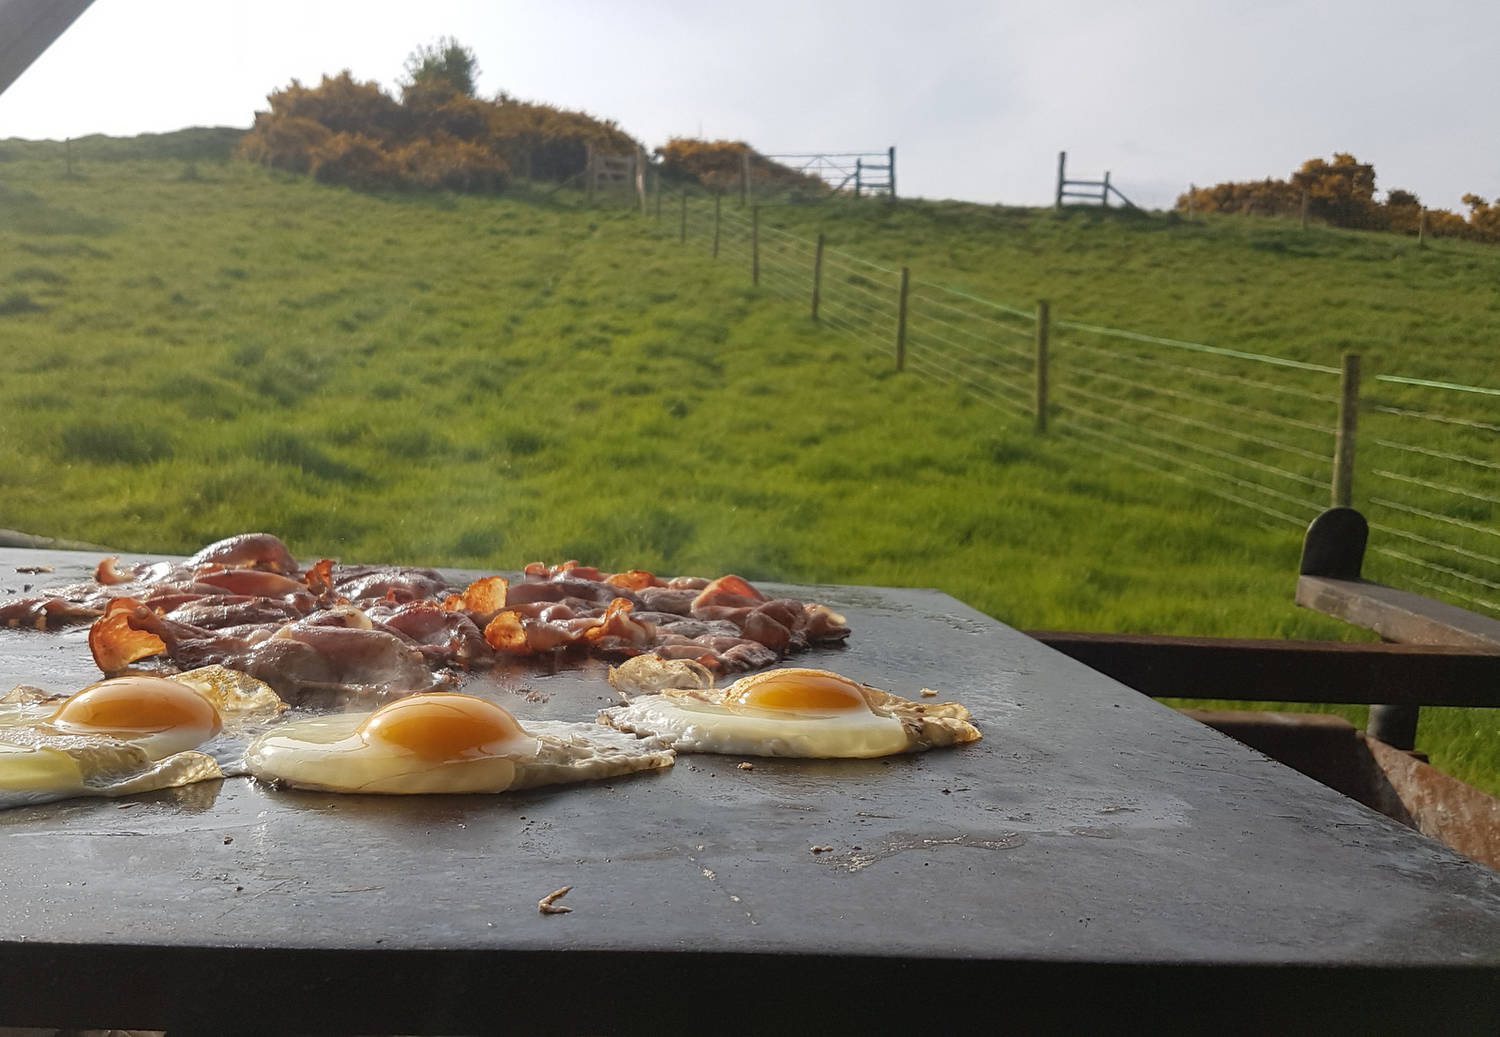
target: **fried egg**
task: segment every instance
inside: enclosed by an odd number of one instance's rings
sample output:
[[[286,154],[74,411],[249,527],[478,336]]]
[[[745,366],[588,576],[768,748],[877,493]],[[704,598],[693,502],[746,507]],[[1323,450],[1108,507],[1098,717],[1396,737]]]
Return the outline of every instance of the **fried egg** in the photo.
[[[651,666],[649,683],[659,686],[658,692],[600,712],[599,722],[620,730],[662,739],[678,751],[742,755],[831,758],[878,757],[977,740],[981,734],[969,721],[969,711],[956,703],[917,703],[825,670],[794,668],[771,670],[744,677],[723,689],[664,686],[658,667]],[[616,679],[618,670],[611,680],[622,691],[630,686],[629,679]]]
[[[242,673],[214,666],[171,677],[132,675],[102,680],[60,700],[28,686],[18,688],[0,700],[0,808],[85,796],[118,796],[184,785],[242,771],[241,754],[251,725],[273,718],[284,707],[270,687]]]
[[[510,712],[490,700],[459,693],[435,692],[398,699],[370,713],[333,714],[294,720],[265,733],[252,742],[245,757],[251,774],[261,781],[320,791],[391,794],[461,793],[496,793],[513,789],[602,778],[672,765],[675,753],[656,740],[641,740],[590,724],[532,721],[524,729]]]

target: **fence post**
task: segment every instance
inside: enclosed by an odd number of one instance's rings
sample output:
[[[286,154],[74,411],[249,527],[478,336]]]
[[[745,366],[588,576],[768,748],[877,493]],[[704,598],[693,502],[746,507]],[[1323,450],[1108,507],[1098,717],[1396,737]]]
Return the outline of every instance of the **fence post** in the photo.
[[[859,199],[861,191],[862,169],[862,159],[856,157],[856,164],[854,180],[854,197]]]
[[[1055,209],[1060,212],[1063,207],[1065,176],[1066,152],[1060,150],[1058,158],[1058,168],[1056,188]]]
[[[596,179],[594,146],[590,141],[586,146],[586,196],[588,205],[593,206],[595,199]]]
[[[824,245],[824,234],[820,231],[817,236],[814,262],[811,304],[811,316],[814,321],[820,320],[819,314],[821,279],[821,273]]]
[[[1351,507],[1355,464],[1355,453],[1360,371],[1360,353],[1347,352],[1342,357],[1339,406],[1331,489],[1331,502],[1333,506]]]
[[[889,176],[890,192],[890,201],[895,202],[897,197],[896,182],[896,170],[895,147],[891,146],[888,150]]]
[[[759,205],[753,205],[752,210],[752,284],[758,287],[760,266],[759,255]]]
[[[646,162],[644,148],[638,146],[634,159],[633,179],[642,217],[646,217],[648,213],[648,201],[646,183]]]
[[[903,372],[905,363],[909,276],[909,269],[903,266],[901,270],[898,311],[896,334],[896,352],[895,369]]]
[[[685,244],[687,229],[687,212],[688,194],[686,185],[684,185],[681,200],[680,229],[680,243]]]
[[[714,212],[714,231],[712,251],[712,256],[716,259],[719,253],[720,237],[720,217],[722,194],[717,192],[714,197],[715,201]]]
[[[1035,368],[1035,429],[1037,433],[1045,433],[1047,425],[1050,319],[1050,307],[1048,299],[1038,300],[1036,317]]]
[[[1105,171],[1103,179],[1103,184],[1101,192],[1102,207],[1107,209],[1109,206],[1110,176],[1109,171]]]

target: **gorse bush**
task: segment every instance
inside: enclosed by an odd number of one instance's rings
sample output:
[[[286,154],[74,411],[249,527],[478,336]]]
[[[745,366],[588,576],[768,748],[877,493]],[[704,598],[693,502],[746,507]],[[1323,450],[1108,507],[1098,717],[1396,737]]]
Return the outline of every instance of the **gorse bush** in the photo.
[[[785,166],[757,153],[746,142],[721,140],[714,141],[676,137],[655,152],[661,158],[663,175],[724,190],[739,184],[744,173],[745,157],[749,156],[749,171],[751,182],[757,185],[826,191],[827,187],[821,178]]]
[[[509,178],[506,162],[490,145],[486,104],[433,86],[409,91],[411,104],[398,103],[373,82],[358,82],[346,71],[335,77],[325,76],[318,87],[308,88],[297,82],[269,95],[270,110],[256,113],[255,123],[239,145],[241,157],[274,168],[313,175],[319,182],[342,184],[359,189],[406,188],[493,192],[503,190]]]
[[[530,178],[564,181],[586,171],[590,149],[607,154],[636,154],[642,146],[611,121],[549,105],[519,101],[503,93],[490,102],[472,96],[478,69],[473,53],[447,37],[431,47],[419,48],[409,59],[399,101],[374,82],[356,81],[347,69],[311,88],[297,81],[268,95],[269,110],[256,113],[254,125],[241,142],[238,155],[256,163],[362,189],[402,188],[494,193],[506,188],[513,168]]]
[[[479,143],[439,134],[429,139],[418,139],[409,144],[393,157],[406,183],[424,188],[479,193],[494,193],[503,189],[508,179],[508,167],[504,160]]]
[[[521,101],[502,93],[488,109],[489,130],[494,147],[512,167],[530,178],[559,181],[577,176],[586,170],[590,147],[603,154],[633,154],[643,148],[641,144],[622,130],[614,121],[601,119],[580,111],[569,110],[542,103]]]
[[[1268,215],[1294,215],[1301,212],[1305,197],[1309,216],[1338,227],[1416,234],[1422,225],[1423,207],[1417,195],[1401,188],[1390,190],[1384,203],[1375,200],[1375,169],[1347,153],[1335,153],[1331,162],[1319,158],[1309,159],[1288,179],[1221,183],[1207,188],[1194,188],[1177,199],[1176,208],[1180,210]],[[1457,213],[1439,209],[1426,209],[1426,230],[1430,234],[1500,242],[1500,209],[1493,208],[1482,198],[1471,193],[1462,199],[1471,210],[1467,220]]]

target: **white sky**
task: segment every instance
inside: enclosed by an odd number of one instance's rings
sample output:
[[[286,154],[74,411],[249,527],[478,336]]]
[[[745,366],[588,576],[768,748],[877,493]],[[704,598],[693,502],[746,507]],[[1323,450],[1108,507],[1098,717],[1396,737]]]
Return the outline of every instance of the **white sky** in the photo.
[[[1051,202],[1058,151],[1068,150],[1070,175],[1094,180],[1104,173],[1139,205],[1166,208],[1187,185],[1286,176],[1306,159],[1347,151],[1376,166],[1378,190],[1406,187],[1431,206],[1463,211],[1462,194],[1500,195],[1500,135],[1494,128],[1500,5],[1492,0],[1258,0],[920,0],[800,0],[731,5],[693,0],[421,0],[401,4],[383,0],[99,0],[0,97],[0,137],[40,138],[167,131],[193,125],[248,125],[270,90],[347,68],[392,90],[412,49],[450,34],[477,53],[482,96],[503,91],[609,117],[652,148],[675,134],[746,140],[762,152],[875,151],[896,145],[901,194],[1030,205]]]

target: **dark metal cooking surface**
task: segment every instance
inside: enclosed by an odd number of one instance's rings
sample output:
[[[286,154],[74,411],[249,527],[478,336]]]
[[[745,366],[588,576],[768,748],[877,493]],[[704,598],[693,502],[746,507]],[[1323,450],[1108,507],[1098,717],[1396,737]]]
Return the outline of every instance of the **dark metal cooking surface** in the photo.
[[[267,1029],[288,1028],[454,1032],[489,1029],[505,1004],[528,1029],[629,1031],[687,1027],[685,1013],[717,1003],[749,975],[769,984],[754,1019],[736,1009],[716,1026],[894,1024],[928,1008],[949,1022],[986,1012],[1029,1023],[1074,1020],[1095,994],[1115,998],[1111,1011],[1151,1005],[1203,1021],[1227,1018],[1226,992],[1248,982],[1260,992],[1231,1018],[1307,999],[1307,1014],[1329,997],[1389,1022],[1400,1013],[1348,1001],[1410,988],[1423,1014],[1458,1027],[1493,1022],[1500,979],[1500,877],[935,591],[800,586],[786,591],[845,611],[854,632],[847,646],[795,658],[913,697],[925,685],[969,706],[985,738],[975,745],[880,761],[792,761],[683,754],[673,768],[609,782],[488,797],[356,797],[273,791],[239,778],[119,801],[81,800],[0,812],[0,1024]],[[474,681],[468,690],[493,696],[521,717],[586,720],[613,698],[599,664],[579,670]],[[97,679],[81,628],[59,634],[0,630],[0,692],[19,682],[68,691]],[[90,573],[96,555],[0,549],[0,596]],[[569,915],[542,916],[537,899],[564,885]],[[852,995],[855,1003],[837,1014],[805,1016]],[[48,576],[18,575],[16,566],[48,564]]]

